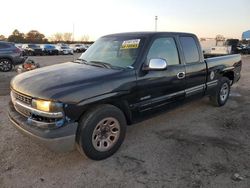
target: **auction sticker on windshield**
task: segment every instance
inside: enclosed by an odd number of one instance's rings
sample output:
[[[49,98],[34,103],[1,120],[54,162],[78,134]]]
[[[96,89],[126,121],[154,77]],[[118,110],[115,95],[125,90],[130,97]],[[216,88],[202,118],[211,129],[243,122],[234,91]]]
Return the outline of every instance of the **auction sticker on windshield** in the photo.
[[[123,41],[123,42],[120,49],[127,49],[138,48],[139,47],[140,39],[131,39],[133,40],[129,40]]]

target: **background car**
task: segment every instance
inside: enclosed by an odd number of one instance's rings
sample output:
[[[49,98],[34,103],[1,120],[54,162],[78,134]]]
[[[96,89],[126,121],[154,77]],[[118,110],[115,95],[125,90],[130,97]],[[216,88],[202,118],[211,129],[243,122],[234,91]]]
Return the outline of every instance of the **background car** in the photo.
[[[73,48],[72,50],[69,46],[65,45],[60,45],[62,46],[57,45],[56,48],[59,52],[59,54],[66,55],[73,55]]]
[[[17,47],[16,47],[14,43],[12,43],[0,41],[0,71],[5,72],[12,70],[13,66],[23,63],[25,61],[25,57],[23,57],[22,51]]]
[[[68,44],[62,43],[58,43],[55,45],[60,46],[68,46]]]
[[[85,44],[86,49],[87,49],[93,44]]]
[[[69,48],[73,49],[73,51],[78,53],[83,52],[84,52],[88,49],[87,48],[84,44],[73,44],[69,46],[71,47]]]
[[[241,51],[242,54],[250,54],[250,45],[246,45],[248,46],[244,46]]]
[[[24,44],[22,47],[25,55],[31,56],[38,55],[43,55],[43,52],[39,45],[33,44]]]
[[[58,55],[59,53],[58,49],[55,49],[57,48],[53,45],[49,44],[44,44],[40,46],[42,47],[41,48],[43,52],[43,54],[48,55]]]

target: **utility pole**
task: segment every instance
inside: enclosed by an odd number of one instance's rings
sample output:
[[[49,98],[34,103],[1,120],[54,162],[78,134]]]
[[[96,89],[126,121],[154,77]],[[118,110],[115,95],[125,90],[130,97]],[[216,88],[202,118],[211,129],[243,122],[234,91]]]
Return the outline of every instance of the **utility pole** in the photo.
[[[74,42],[75,41],[74,34],[76,34],[74,33],[75,32],[75,26],[73,22],[73,33],[72,33],[72,42]],[[75,56],[73,55],[73,63],[75,61]],[[73,54],[75,54],[73,53]]]
[[[74,38],[75,26],[73,22],[73,27],[72,40],[72,41],[76,40]]]
[[[155,16],[155,31],[157,31],[157,26],[158,16]]]

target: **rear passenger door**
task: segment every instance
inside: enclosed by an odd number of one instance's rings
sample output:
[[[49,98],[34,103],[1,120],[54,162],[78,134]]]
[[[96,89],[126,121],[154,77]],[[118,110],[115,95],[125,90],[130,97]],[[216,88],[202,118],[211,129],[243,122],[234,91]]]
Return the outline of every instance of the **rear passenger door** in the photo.
[[[197,38],[192,35],[183,35],[179,36],[180,45],[182,50],[182,60],[185,64],[186,70],[186,78],[185,76],[186,82],[186,88],[185,93],[186,91],[186,96],[190,96],[198,94],[203,96],[205,89],[206,77],[207,75],[206,64],[204,61],[199,43],[197,40]]]

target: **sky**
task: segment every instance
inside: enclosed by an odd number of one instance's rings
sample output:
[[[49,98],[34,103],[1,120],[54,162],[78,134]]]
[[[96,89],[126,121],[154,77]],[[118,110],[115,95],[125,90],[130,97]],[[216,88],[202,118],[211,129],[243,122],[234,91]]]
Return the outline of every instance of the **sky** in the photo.
[[[44,0],[40,1],[36,0],[1,0],[0,7],[1,7],[0,34],[7,36],[11,34],[14,29],[18,29],[21,32],[27,33],[29,31],[35,29],[49,37],[58,32],[74,32],[75,39],[79,39],[84,35],[88,35],[92,41],[104,35],[121,32],[142,31],[155,31],[155,16],[158,16],[157,27],[157,31],[168,31],[191,32],[196,34],[200,37],[215,37],[218,33],[228,38],[241,38],[242,32],[250,29],[250,0],[157,0]]]

